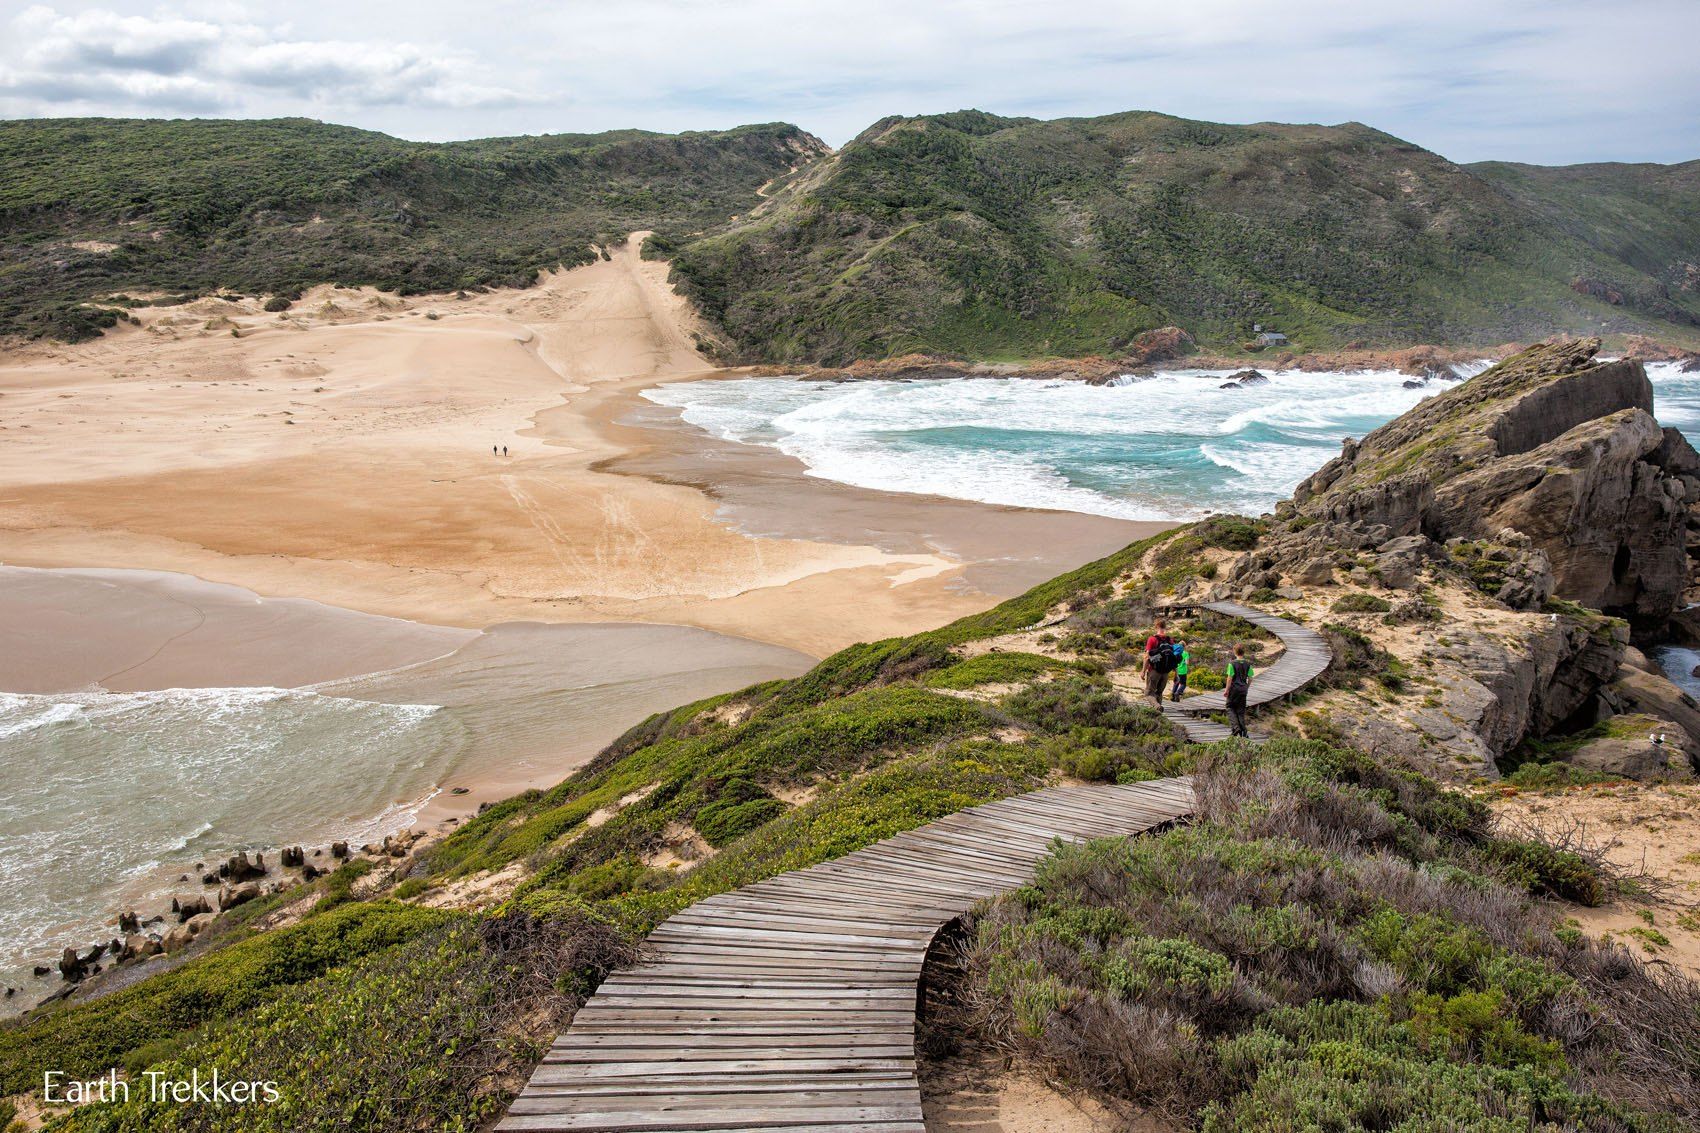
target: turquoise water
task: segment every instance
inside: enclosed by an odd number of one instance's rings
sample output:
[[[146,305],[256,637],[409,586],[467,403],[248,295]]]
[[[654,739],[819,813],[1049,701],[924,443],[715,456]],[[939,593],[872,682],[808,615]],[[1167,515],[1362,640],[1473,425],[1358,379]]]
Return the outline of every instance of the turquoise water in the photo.
[[[713,380],[672,384],[644,392],[650,401],[678,408],[686,421],[728,440],[774,447],[800,460],[812,475],[863,487],[1144,520],[1185,519],[1213,511],[1265,512],[1336,453],[1344,436],[1360,437],[1448,386],[1437,381],[1417,390],[1404,388],[1407,376],[1392,372],[1334,373],[1268,372],[1268,384],[1221,390],[1225,371],[1176,371],[1114,387],[1011,379],[822,383],[783,378]],[[1700,435],[1700,375],[1680,375],[1674,366],[1651,367],[1662,421]]]

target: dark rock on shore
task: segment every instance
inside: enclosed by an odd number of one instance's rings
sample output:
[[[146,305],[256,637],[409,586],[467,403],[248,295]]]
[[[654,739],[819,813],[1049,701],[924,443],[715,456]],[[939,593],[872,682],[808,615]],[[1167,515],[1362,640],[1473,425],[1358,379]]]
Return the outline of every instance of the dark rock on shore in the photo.
[[[246,851],[239,851],[226,862],[222,872],[227,880],[239,882],[264,875],[267,871],[262,854],[256,853],[251,862]]]
[[[261,897],[261,890],[258,884],[252,881],[234,885],[228,884],[221,887],[218,896],[218,911],[223,912]]]
[[[174,898],[172,904],[172,911],[177,916],[179,923],[185,922],[195,916],[211,911],[211,906],[205,896],[197,896],[192,898],[184,899]]]

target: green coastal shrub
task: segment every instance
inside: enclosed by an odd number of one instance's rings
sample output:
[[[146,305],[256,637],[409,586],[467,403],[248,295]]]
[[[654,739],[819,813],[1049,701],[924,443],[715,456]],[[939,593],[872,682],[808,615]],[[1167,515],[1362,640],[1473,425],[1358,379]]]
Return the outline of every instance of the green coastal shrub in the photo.
[[[577,902],[524,900],[488,918],[447,917],[410,939],[339,966],[262,1003],[237,1023],[216,1018],[168,1059],[150,1060],[151,1069],[174,1078],[217,1068],[221,1078],[275,1082],[280,1096],[275,1103],[239,1107],[149,1102],[138,1092],[129,1104],[85,1106],[55,1128],[82,1133],[232,1129],[269,1133],[338,1129],[393,1133],[423,1129],[472,1131],[501,1113],[508,1097],[499,1073],[514,1062],[534,1059],[558,1027],[612,968],[631,961],[632,942]]]
[[[1194,773],[1201,803],[1194,824],[1149,836],[1056,847],[1028,886],[984,904],[973,917],[966,957],[973,1038],[1002,1044],[1033,1068],[1116,1104],[1146,1106],[1216,1131],[1516,1129],[1677,1130],[1695,1119],[1700,1073],[1700,1017],[1694,985],[1574,933],[1532,890],[1591,897],[1590,881],[1562,851],[1492,837],[1481,804],[1351,750],[1279,737],[1263,749],[1216,758]]]
[[[129,1065],[130,1054],[249,1010],[332,969],[387,949],[457,919],[459,914],[384,901],[349,904],[289,927],[253,936],[95,1001],[58,1005],[0,1032],[0,1091],[9,1094],[39,1087],[44,1069],[60,1070],[76,1078],[91,1078],[111,1067]]]
[[[1385,599],[1372,594],[1361,592],[1354,592],[1345,595],[1336,600],[1331,607],[1334,612],[1343,613],[1388,613],[1392,608],[1391,603]]]
[[[928,687],[961,690],[988,684],[1014,684],[1032,681],[1065,669],[1064,665],[1054,659],[1031,653],[999,651],[979,654],[929,674],[924,682]]]

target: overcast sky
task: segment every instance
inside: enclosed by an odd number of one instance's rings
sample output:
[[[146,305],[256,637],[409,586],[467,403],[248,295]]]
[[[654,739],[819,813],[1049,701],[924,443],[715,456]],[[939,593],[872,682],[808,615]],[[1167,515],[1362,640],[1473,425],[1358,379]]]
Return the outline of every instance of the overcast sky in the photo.
[[[1055,118],[1144,108],[1217,121],[1363,121],[1462,161],[1490,158],[1556,163],[1596,160],[1680,161],[1700,157],[1700,0],[1164,0],[590,0],[543,4],[493,0],[227,2],[22,4],[0,0],[0,116],[307,116],[427,140],[629,127],[673,131],[777,120],[793,121],[837,146],[880,117],[976,107],[1005,114]]]

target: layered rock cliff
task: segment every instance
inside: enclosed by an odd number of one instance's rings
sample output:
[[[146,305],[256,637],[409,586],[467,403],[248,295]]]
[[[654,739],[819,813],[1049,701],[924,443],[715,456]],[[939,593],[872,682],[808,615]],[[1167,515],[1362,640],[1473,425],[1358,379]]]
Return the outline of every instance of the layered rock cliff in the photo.
[[[1700,457],[1677,430],[1662,428],[1653,415],[1653,390],[1639,361],[1594,362],[1598,339],[1542,344],[1426,402],[1356,443],[1347,441],[1343,453],[1300,486],[1293,499],[1299,515],[1363,530],[1385,527],[1389,537],[1421,536],[1439,545],[1458,540],[1505,545],[1526,542],[1518,573],[1525,577],[1502,597],[1529,608],[1554,595],[1629,621],[1639,637],[1661,637],[1690,580],[1690,527],[1700,527]]]
[[[1630,718],[1667,732],[1678,762],[1668,766],[1640,740],[1621,737],[1624,765],[1685,774],[1688,760],[1700,761],[1700,707],[1655,670],[1627,665],[1632,640],[1665,638],[1691,580],[1690,542],[1700,523],[1700,458],[1679,433],[1656,422],[1651,386],[1639,361],[1596,362],[1597,340],[1543,343],[1440,395],[1358,441],[1346,440],[1341,455],[1311,477],[1264,524],[1257,542],[1200,592],[1283,603],[1302,619],[1364,636],[1405,674],[1380,689],[1335,692],[1323,714],[1361,746],[1471,774],[1496,775],[1496,762],[1530,741],[1574,734]]]

